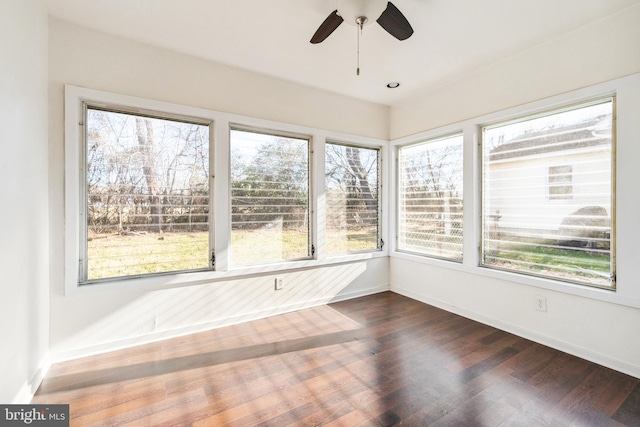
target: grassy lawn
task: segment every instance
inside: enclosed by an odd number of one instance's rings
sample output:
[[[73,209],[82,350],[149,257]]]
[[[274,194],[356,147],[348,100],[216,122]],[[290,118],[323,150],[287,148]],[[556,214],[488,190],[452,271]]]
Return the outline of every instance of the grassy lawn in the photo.
[[[517,253],[509,252],[511,258],[515,260],[522,260],[534,263],[541,263],[549,265],[564,266],[570,266],[607,273],[609,272],[609,257],[607,256],[574,250],[565,250],[542,247],[532,247],[526,249],[526,253]]]
[[[300,258],[310,257],[308,246],[307,233],[303,231],[289,230],[262,230],[234,230],[232,234],[231,265],[240,265],[279,261]],[[372,236],[364,230],[356,231],[350,233],[327,230],[327,254],[332,255],[369,250],[375,250],[377,246],[376,235]]]
[[[208,268],[209,263],[208,236],[207,232],[177,233],[166,232],[162,234],[152,233],[128,236],[113,234],[95,235],[88,243],[88,280],[94,280],[115,277]],[[240,265],[261,263],[308,257],[308,244],[306,232],[291,230],[234,230],[232,234],[231,261],[233,265]],[[328,254],[335,254],[376,249],[375,237],[363,231],[346,234],[328,231]]]
[[[115,235],[103,235],[95,236],[88,244],[88,280],[96,279],[163,272],[208,268],[208,233],[202,232],[194,233],[151,233],[131,236]]]
[[[610,270],[610,258],[608,254],[599,254],[583,250],[571,250],[550,248],[540,245],[509,245],[507,248],[502,248],[497,252],[495,261],[489,260],[490,265],[511,269],[531,271],[533,273],[568,279],[583,281],[602,286],[610,286],[609,278]]]
[[[302,231],[273,229],[262,229],[258,230],[232,230],[231,256],[230,263],[232,266],[270,262],[307,257],[309,254],[307,233]]]
[[[378,245],[377,238],[377,234],[375,230],[363,228],[358,230],[351,230],[347,231],[343,230],[327,230],[327,235],[326,250],[329,255],[336,255],[354,252],[372,250],[376,250]]]
[[[105,278],[209,268],[208,232],[182,233],[166,233],[162,234],[152,233],[131,236],[113,235],[98,235],[88,242],[88,279],[93,280]],[[512,245],[500,248],[495,258],[489,256],[487,263],[501,268],[522,271],[565,279],[578,280],[609,287],[610,260],[608,255],[600,255],[586,251],[553,249],[540,245]],[[271,262],[309,257],[307,232],[291,230],[264,230],[234,230],[232,234],[231,266]],[[326,251],[330,255],[370,250],[376,250],[376,234],[364,229],[359,231],[327,230]]]

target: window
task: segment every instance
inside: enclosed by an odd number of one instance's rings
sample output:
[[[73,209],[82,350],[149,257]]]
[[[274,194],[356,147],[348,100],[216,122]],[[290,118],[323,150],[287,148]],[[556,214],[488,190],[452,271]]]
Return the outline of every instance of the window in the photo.
[[[230,265],[235,266],[306,258],[310,257],[309,193],[310,181],[309,139],[271,134],[241,129],[232,129],[230,135],[231,171],[231,244]]]
[[[462,194],[463,172],[463,136],[460,134],[449,137],[427,141],[398,148],[398,250],[458,261],[462,261],[463,241],[463,205]]]
[[[573,169],[571,165],[566,165],[562,166],[549,166],[548,171],[548,196],[549,200],[562,200],[571,199],[573,194],[572,179],[572,171]]]
[[[90,282],[121,277],[192,270],[209,269],[209,124],[108,110],[86,104],[83,178],[84,186],[81,197],[86,217],[81,227],[81,263],[80,282]]]
[[[354,252],[379,250],[372,256],[383,256],[379,209],[380,166],[383,143],[362,138],[361,146],[331,143],[333,156],[312,157],[311,134],[318,144],[326,144],[327,132],[239,116],[233,120],[244,124],[229,124],[230,115],[199,108],[162,102],[65,85],[65,294],[70,295],[95,289],[160,288],[310,267],[344,261]],[[326,236],[326,204],[322,203],[322,218],[314,215],[315,198],[312,192],[312,171],[324,171],[325,160],[333,171],[326,184],[336,196],[330,215],[335,226],[329,232],[332,242],[316,251],[312,236]],[[215,120],[215,134],[224,143],[213,145]],[[266,123],[275,132],[259,129]],[[353,182],[356,173],[360,181]]]
[[[379,180],[380,150],[376,148],[370,148],[358,147],[336,143],[326,143],[325,148],[325,179],[326,201],[326,246],[327,254],[331,255],[362,251],[379,250],[382,244],[379,235]]]
[[[614,98],[609,98],[511,122],[488,126],[483,129],[483,217],[482,262],[484,266],[607,288],[614,286],[612,201],[614,192],[613,183],[613,122]]]

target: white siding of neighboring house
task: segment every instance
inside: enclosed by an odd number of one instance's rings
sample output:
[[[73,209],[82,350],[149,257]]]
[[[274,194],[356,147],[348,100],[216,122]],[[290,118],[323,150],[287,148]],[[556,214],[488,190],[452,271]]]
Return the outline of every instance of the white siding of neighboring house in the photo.
[[[582,208],[589,206],[600,206],[606,209],[609,216],[611,215],[611,201],[609,196],[611,185],[610,147],[599,146],[576,152],[559,152],[523,158],[501,160],[490,163],[491,176],[484,179],[491,179],[491,191],[485,200],[488,205],[490,215],[499,215],[499,229],[542,230],[554,232],[558,231],[564,218]],[[573,191],[572,198],[554,200],[549,198],[548,170],[550,166],[563,166],[572,165],[572,181]],[[514,204],[513,199],[520,202]]]

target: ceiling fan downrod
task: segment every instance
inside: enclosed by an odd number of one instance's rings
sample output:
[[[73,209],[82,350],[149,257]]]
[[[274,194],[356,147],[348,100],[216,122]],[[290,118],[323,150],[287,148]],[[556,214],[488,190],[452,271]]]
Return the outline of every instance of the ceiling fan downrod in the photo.
[[[360,49],[360,36],[364,27],[369,21],[367,15],[372,17],[383,29],[398,40],[405,40],[413,34],[413,30],[406,18],[392,3],[385,0],[338,0],[337,7],[322,23],[315,32],[310,41],[314,45],[322,42],[330,35],[344,22],[346,22],[351,25],[356,25],[359,29],[357,36],[357,63],[356,74],[360,76],[360,67],[359,63]]]
[[[358,27],[359,31],[357,31],[357,68],[356,73],[358,77],[360,74],[360,67],[359,63],[360,53],[360,35],[361,35],[364,24],[368,21],[367,17],[363,16],[358,16],[360,17],[356,18],[356,23]]]

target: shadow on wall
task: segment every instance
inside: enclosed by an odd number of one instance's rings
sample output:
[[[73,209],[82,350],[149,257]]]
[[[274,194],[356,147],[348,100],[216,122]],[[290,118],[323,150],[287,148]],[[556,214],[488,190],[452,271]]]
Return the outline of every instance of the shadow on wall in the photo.
[[[53,343],[54,359],[61,360],[184,334],[230,325],[299,309],[328,303],[342,293],[352,292],[363,287],[374,288],[376,283],[363,276],[367,270],[367,262],[362,261],[319,268],[278,274],[284,278],[284,290],[274,291],[275,274],[185,287],[153,291],[127,297],[126,293],[84,295],[69,299],[63,298],[60,303],[65,305],[64,326],[68,333]]]

